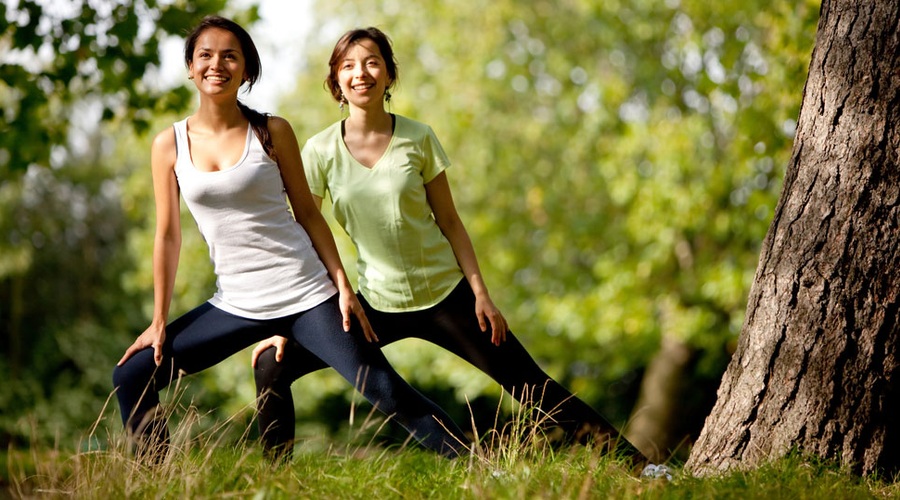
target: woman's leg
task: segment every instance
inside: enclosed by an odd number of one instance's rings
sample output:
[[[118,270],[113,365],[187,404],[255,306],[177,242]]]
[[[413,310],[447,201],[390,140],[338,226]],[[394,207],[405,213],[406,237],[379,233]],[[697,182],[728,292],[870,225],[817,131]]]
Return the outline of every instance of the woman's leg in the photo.
[[[158,368],[153,361],[153,348],[147,348],[135,354],[120,366],[116,366],[113,373],[113,382],[119,404],[123,422],[130,437],[138,444],[138,454],[151,454],[157,459],[164,459],[168,436],[164,414],[159,408],[160,401],[158,392],[163,389],[173,380],[183,374],[195,373],[214,365],[258,340],[273,327],[268,322],[241,318],[216,308],[209,303],[205,303],[177,319],[166,327],[166,337],[163,347],[163,362]]]
[[[518,398],[524,397],[537,406],[538,414],[536,418],[564,431],[564,442],[584,442],[591,440],[598,444],[606,443],[624,453],[642,459],[640,452],[623,437],[603,416],[552,379],[541,369],[514,335],[509,331],[506,341],[497,346],[490,343],[491,333],[481,331],[474,313],[474,296],[467,282],[463,280],[449,297],[433,308],[409,313],[386,313],[375,311],[365,302],[366,314],[373,322],[401,337],[417,337],[435,344],[455,354],[478,368],[498,382],[508,392]]]
[[[287,459],[291,457],[295,434],[296,420],[291,387],[294,382],[305,375],[323,368],[328,368],[327,364],[303,347],[291,337],[287,342],[281,363],[275,360],[276,348],[270,348],[259,355],[254,370],[257,397],[258,425],[264,452],[270,459]],[[379,338],[378,346],[388,345],[397,339],[395,330],[382,327],[373,321],[372,325]]]
[[[366,341],[357,328],[347,335],[341,328],[341,316],[336,296],[330,300],[303,314],[295,321],[292,332],[295,340],[323,361],[334,368],[373,404],[380,411],[391,417],[406,428],[423,446],[446,456],[453,457],[458,456],[465,446],[465,438],[463,433],[444,411],[405,382],[390,365],[378,347]]]
[[[291,385],[294,381],[307,374],[329,366],[289,337],[281,363],[275,360],[275,348],[266,349],[258,358],[254,372],[257,394],[257,418],[264,454],[271,459],[287,459],[291,457],[295,433],[295,413]]]

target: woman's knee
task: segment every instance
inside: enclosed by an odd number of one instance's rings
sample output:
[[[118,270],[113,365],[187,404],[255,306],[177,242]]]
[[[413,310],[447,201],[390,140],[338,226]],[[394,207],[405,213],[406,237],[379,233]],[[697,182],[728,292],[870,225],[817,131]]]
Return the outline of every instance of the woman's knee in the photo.
[[[258,394],[264,390],[272,388],[282,383],[283,375],[283,370],[281,364],[275,358],[277,351],[275,347],[271,347],[262,352],[258,357],[254,369],[254,376]]]
[[[123,364],[115,366],[112,375],[113,387],[118,389],[138,386],[143,387],[153,378],[154,373],[158,368],[152,360],[152,349],[149,359],[144,351],[137,352]]]

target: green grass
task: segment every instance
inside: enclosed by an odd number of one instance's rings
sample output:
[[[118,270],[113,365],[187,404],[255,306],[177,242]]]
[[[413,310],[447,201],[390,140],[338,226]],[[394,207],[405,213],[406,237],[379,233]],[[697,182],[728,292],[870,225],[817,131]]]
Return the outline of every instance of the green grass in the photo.
[[[377,415],[360,416],[343,441],[319,435],[302,436],[291,461],[277,466],[267,461],[241,418],[211,426],[192,405],[178,409],[178,421],[172,424],[172,447],[164,463],[151,467],[134,460],[117,425],[103,416],[73,451],[33,444],[27,449],[10,448],[0,455],[0,498],[239,498],[262,499],[297,498],[325,499],[442,498],[503,499],[544,498],[551,499],[666,498],[813,499],[900,498],[900,482],[875,478],[860,478],[831,464],[791,456],[751,471],[731,473],[715,478],[693,478],[672,463],[673,480],[641,478],[629,471],[624,462],[582,445],[558,450],[546,445],[524,418],[517,418],[500,432],[486,431],[471,454],[455,460],[444,459],[410,444],[385,445],[373,437],[384,421]]]
[[[235,446],[192,440],[173,449],[164,464],[152,467],[135,462],[118,442],[109,449],[74,453],[48,449],[8,450],[2,468],[0,497],[149,498],[355,498],[364,499],[401,498],[650,498],[831,499],[900,498],[900,484],[869,478],[859,478],[830,465],[789,457],[753,471],[731,473],[717,478],[694,478],[673,467],[673,480],[637,478],[628,472],[621,462],[583,446],[555,452],[537,445],[517,451],[513,460],[505,450],[481,451],[461,459],[448,460],[411,446],[383,446],[354,444],[299,445],[291,462],[275,466],[264,459],[257,445],[249,440]]]
[[[628,474],[614,459],[599,457],[588,448],[578,447],[564,452],[535,455],[530,453],[515,462],[495,463],[480,456],[450,461],[421,450],[409,448],[349,447],[333,448],[328,451],[298,452],[291,462],[276,467],[263,460],[254,445],[206,449],[192,446],[172,454],[164,465],[151,468],[136,463],[123,453],[111,450],[69,454],[48,450],[9,450],[4,478],[6,490],[12,497],[135,498],[348,498],[370,499],[393,498],[660,498],[839,499],[900,497],[898,485],[858,478],[826,465],[811,464],[795,458],[788,458],[753,471],[703,479],[686,476],[676,469],[673,481],[641,479]]]

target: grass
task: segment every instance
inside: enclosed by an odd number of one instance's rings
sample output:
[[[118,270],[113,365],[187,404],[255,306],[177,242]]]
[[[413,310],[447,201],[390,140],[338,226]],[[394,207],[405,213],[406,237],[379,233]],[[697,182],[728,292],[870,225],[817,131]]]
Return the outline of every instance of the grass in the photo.
[[[791,456],[752,471],[734,472],[716,478],[694,478],[684,473],[677,465],[671,465],[673,480],[634,477],[620,460],[583,445],[557,450],[543,442],[520,410],[510,424],[499,431],[486,431],[471,454],[455,460],[444,459],[410,444],[383,445],[374,438],[384,419],[371,413],[360,421],[343,442],[320,436],[305,436],[288,463],[276,465],[265,460],[257,443],[253,440],[239,418],[210,427],[196,408],[188,405],[178,409],[179,419],[172,432],[172,447],[164,464],[151,467],[134,461],[128,450],[121,430],[101,417],[75,451],[33,445],[27,449],[9,449],[0,458],[0,497],[21,498],[237,498],[260,499],[301,498],[379,499],[386,498],[518,499],[525,498],[642,498],[839,499],[900,498],[900,482],[858,477],[826,463]],[[109,427],[104,440],[97,435]]]
[[[163,465],[152,469],[136,463],[122,453],[109,450],[69,454],[48,450],[10,450],[7,459],[7,493],[15,498],[42,497],[107,498],[349,498],[370,499],[395,498],[686,498],[809,499],[900,498],[900,489],[894,484],[854,477],[826,465],[812,464],[790,457],[754,471],[704,479],[689,477],[676,470],[673,481],[636,478],[625,472],[614,460],[601,457],[582,447],[540,457],[533,455],[503,466],[475,458],[450,461],[418,449],[334,448],[327,452],[297,453],[291,462],[277,467],[267,463],[253,445],[210,448],[192,447],[177,452]]]

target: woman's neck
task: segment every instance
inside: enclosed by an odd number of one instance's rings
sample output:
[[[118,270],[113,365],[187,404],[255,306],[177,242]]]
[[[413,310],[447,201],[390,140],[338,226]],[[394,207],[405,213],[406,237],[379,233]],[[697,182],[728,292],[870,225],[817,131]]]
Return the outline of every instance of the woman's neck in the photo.
[[[248,122],[246,118],[238,107],[236,100],[231,100],[220,102],[201,98],[201,103],[192,120],[195,127],[200,126],[213,132],[230,129],[236,127],[245,125]]]
[[[382,108],[378,108],[373,110],[362,108],[351,108],[349,117],[345,121],[346,130],[350,130],[360,133],[383,132],[389,132],[393,126],[393,120],[391,115]]]

